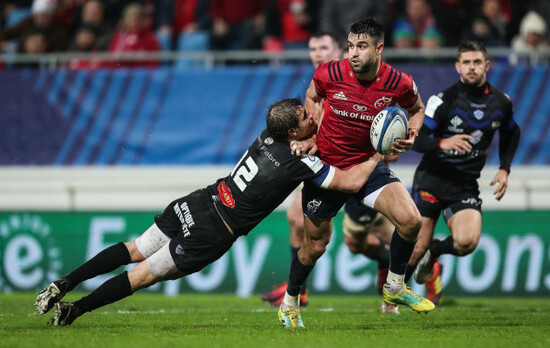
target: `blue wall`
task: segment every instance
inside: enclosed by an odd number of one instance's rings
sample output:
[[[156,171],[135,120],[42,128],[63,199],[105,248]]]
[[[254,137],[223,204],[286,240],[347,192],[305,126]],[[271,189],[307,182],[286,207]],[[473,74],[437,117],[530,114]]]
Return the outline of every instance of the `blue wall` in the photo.
[[[275,69],[267,67],[234,67],[209,70],[175,70],[171,68],[144,70],[59,71],[0,71],[0,165],[127,165],[133,164],[162,165],[229,164],[237,162],[243,151],[264,126],[267,107],[276,100],[304,94],[313,73],[313,67],[303,65],[299,66],[285,66]],[[550,70],[546,67],[536,67],[497,65],[489,73],[490,82],[510,95],[515,105],[515,117],[522,129],[522,140],[514,164],[550,164],[550,139],[549,135],[550,121]],[[416,65],[398,67],[413,75],[424,100],[457,81],[457,74],[451,64],[443,67]],[[418,163],[419,155],[411,151],[403,156],[399,163],[408,164]],[[498,155],[493,147],[488,164],[498,164]]]

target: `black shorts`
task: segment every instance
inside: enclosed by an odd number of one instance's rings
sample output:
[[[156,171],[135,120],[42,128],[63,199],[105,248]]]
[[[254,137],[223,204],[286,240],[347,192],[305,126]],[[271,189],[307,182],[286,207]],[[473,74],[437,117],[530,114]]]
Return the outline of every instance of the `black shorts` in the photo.
[[[186,274],[191,274],[200,270],[217,260],[229,250],[236,239],[228,230],[215,208],[211,195],[204,188],[172,202],[167,206],[162,214],[155,216],[155,222],[161,231],[171,238],[170,245],[170,251],[175,264],[180,271]]]
[[[379,162],[375,169],[364,186],[360,189],[358,193],[352,194],[348,194],[336,191],[331,191],[322,189],[313,185],[308,182],[304,183],[302,202],[302,207],[305,215],[311,218],[322,219],[329,219],[335,216],[347,200],[352,197],[362,203],[363,198],[374,192],[380,188],[388,184],[399,180],[383,162]]]
[[[466,209],[473,209],[477,210],[481,213],[482,200],[480,199],[478,190],[466,190],[460,185],[438,177],[422,172],[416,171],[414,178],[411,193],[413,199],[421,215],[421,216],[430,218],[437,221],[441,212],[443,212],[443,216],[446,222],[458,211]]]
[[[345,204],[344,210],[354,222],[362,224],[370,224],[375,218],[378,212],[376,210],[365,205],[358,199],[353,196],[349,197]]]

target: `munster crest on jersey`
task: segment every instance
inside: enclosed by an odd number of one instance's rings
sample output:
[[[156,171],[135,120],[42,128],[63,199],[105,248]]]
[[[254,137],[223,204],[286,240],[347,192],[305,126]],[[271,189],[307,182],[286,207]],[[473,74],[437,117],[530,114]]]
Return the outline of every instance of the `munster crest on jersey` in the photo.
[[[391,103],[392,99],[392,97],[388,97],[382,96],[382,97],[375,101],[374,105],[376,109],[382,109],[386,107]]]

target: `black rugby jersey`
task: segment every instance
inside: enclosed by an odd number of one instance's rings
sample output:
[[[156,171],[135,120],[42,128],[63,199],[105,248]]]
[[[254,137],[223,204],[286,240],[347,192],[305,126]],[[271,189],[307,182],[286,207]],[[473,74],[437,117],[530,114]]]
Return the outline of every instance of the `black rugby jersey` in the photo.
[[[413,149],[425,153],[417,170],[444,177],[456,182],[476,182],[485,164],[489,148],[495,132],[499,131],[499,143],[500,167],[508,172],[519,141],[519,128],[513,117],[513,106],[509,97],[487,83],[479,88],[470,88],[460,81],[441,93],[430,97],[426,106],[426,116],[423,125],[415,142]],[[454,150],[443,150],[438,147],[442,138],[448,138],[457,134],[468,134],[473,137],[469,140],[472,146],[472,150],[466,154],[461,154]]]
[[[233,231],[236,236],[245,235],[282,203],[301,182],[308,180],[317,186],[326,188],[334,174],[334,168],[322,162],[318,157],[309,155],[301,157],[291,154],[289,142],[281,142],[270,137],[267,128],[257,137],[230,174],[207,188],[215,198],[216,205],[223,218]]]

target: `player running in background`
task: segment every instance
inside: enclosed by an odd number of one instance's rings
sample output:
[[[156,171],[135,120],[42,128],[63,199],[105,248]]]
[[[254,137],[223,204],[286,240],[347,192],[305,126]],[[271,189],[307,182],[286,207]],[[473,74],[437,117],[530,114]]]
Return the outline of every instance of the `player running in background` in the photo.
[[[306,93],[306,109],[312,113],[316,103],[326,97],[325,110],[317,137],[317,144],[321,158],[335,166],[344,169],[359,163],[377,153],[371,145],[369,132],[373,118],[384,108],[398,103],[409,112],[409,129],[408,138],[394,143],[394,152],[402,152],[412,148],[418,130],[422,124],[424,116],[424,107],[411,76],[395,69],[380,59],[384,46],[384,29],[372,17],[353,24],[348,35],[349,59],[320,64]],[[406,189],[383,163],[379,164],[365,185],[355,197],[385,215],[396,227],[392,237],[390,249],[390,265],[386,283],[383,290],[383,298],[386,303],[396,305],[401,304],[406,305],[417,311],[429,311],[435,308],[430,301],[414,293],[404,282],[406,265],[412,253],[421,224],[421,216]],[[342,193],[326,194],[305,182],[302,204],[306,218],[304,224],[304,243],[291,264],[287,290],[278,315],[285,323],[288,312],[299,317],[299,292],[318,259],[325,251],[332,233],[332,219],[350,196]]]
[[[382,295],[382,287],[385,282],[389,265],[389,253],[388,249],[394,227],[383,215],[364,205],[359,200],[351,198],[346,203],[343,223],[344,241],[353,254],[362,254],[378,262],[378,291]],[[342,52],[341,43],[336,33],[329,32],[320,32],[312,35],[309,41],[309,54],[312,64],[316,68],[322,63],[340,59]],[[290,231],[290,238],[291,260],[295,257],[303,242],[304,228],[304,216],[301,204],[302,198],[301,189],[295,196],[287,212],[287,219]],[[270,302],[270,306],[279,307],[284,297],[288,282],[275,285],[273,291],[261,295],[262,300]],[[300,294],[300,306],[306,306],[308,302],[307,282],[303,284]],[[383,301],[379,311],[383,313],[399,313],[398,306],[388,305]],[[323,115],[324,99],[315,104],[316,110],[315,115]],[[390,157],[386,155],[385,160]]]
[[[489,84],[486,77],[490,64],[484,44],[475,42],[467,42],[459,46],[455,66],[460,77],[459,81],[441,93],[430,97],[426,109],[426,117],[413,149],[425,153],[414,175],[412,195],[422,216],[422,226],[416,246],[407,271],[408,279],[416,266],[415,279],[418,283],[426,283],[427,295],[434,303],[438,302],[442,292],[441,279],[442,268],[438,261],[438,257],[443,254],[452,254],[458,256],[468,255],[474,251],[480,239],[482,223],[481,204],[477,180],[485,164],[489,147],[496,131],[499,131],[499,144],[500,168],[492,180],[490,185],[498,184],[494,193],[496,199],[500,200],[506,192],[511,164],[520,139],[520,129],[513,117],[513,107],[510,98]],[[451,233],[444,241],[432,240],[435,227],[441,211]]]
[[[279,205],[303,180],[321,188],[355,192],[362,187],[382,156],[371,158],[346,171],[325,164],[317,157],[311,155],[300,157],[291,154],[289,143],[307,138],[315,134],[317,127],[311,114],[307,114],[299,99],[286,99],[275,103],[268,109],[267,128],[252,143],[230,175],[203,189],[198,190],[169,204],[162,214],[155,216],[155,222],[150,228],[134,241],[114,245],[104,250],[71,273],[52,283],[39,293],[34,306],[41,315],[55,306],[55,315],[50,322],[55,326],[66,326],[85,313],[130,296],[136,291],[164,280],[175,279],[197,272],[226,253],[238,237],[246,235]],[[140,262],[135,268],[112,278],[88,295],[75,302],[59,302],[67,292],[83,281],[114,270],[123,265]],[[291,320],[298,325],[295,315]]]

